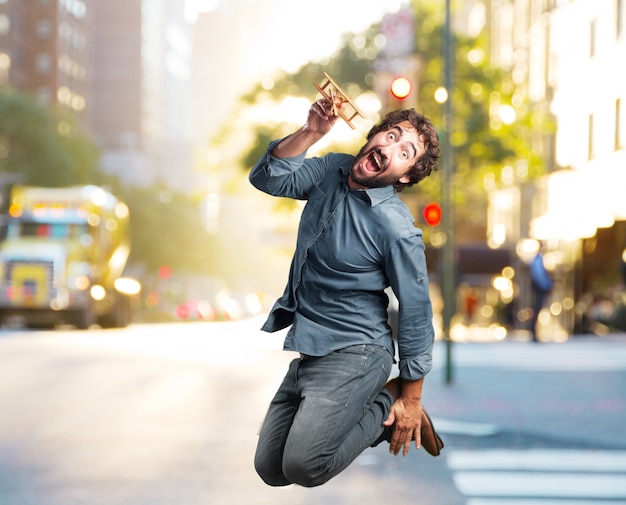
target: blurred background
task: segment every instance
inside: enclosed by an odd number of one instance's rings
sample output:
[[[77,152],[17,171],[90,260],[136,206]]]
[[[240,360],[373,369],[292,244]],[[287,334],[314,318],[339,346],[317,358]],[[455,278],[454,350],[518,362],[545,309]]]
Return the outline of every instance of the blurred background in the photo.
[[[449,336],[458,341],[528,339],[534,310],[529,263],[541,246],[554,287],[538,316],[540,340],[561,341],[585,333],[600,335],[626,328],[624,301],[626,274],[626,181],[625,74],[621,69],[626,58],[624,1],[620,0],[455,0],[448,17],[441,1],[292,2],[287,0],[0,0],[0,208],[2,229],[0,310],[5,325],[48,325],[67,321],[78,326],[124,326],[130,322],[235,320],[264,313],[282,291],[288,271],[301,205],[270,198],[250,188],[246,174],[270,140],[300,127],[327,71],[367,116],[355,119],[355,131],[342,122],[310,154],[332,150],[356,152],[370,127],[389,109],[413,106],[440,125],[449,145],[450,178],[439,173],[401,194],[425,234],[438,333],[442,336],[442,306],[452,307]],[[442,294],[441,278],[453,270],[453,295]],[[409,80],[407,92],[392,92],[391,84],[398,76]],[[445,263],[445,247],[452,247],[453,265]],[[450,192],[452,206],[443,205],[445,190]],[[451,70],[452,84],[446,87],[445,70]],[[448,21],[451,37],[443,36]]]
[[[626,306],[626,106],[626,14],[622,0],[0,0],[0,505],[274,505],[289,504],[584,505],[626,502]],[[281,350],[284,332],[268,335],[258,329],[287,280],[302,204],[261,194],[248,183],[248,173],[269,142],[301,127],[327,73],[338,83],[366,116],[353,118],[354,130],[341,120],[309,153],[358,152],[370,127],[391,109],[414,107],[437,124],[443,146],[439,172],[400,194],[424,232],[437,338],[423,399],[446,445],[439,459],[413,449],[407,458],[391,458],[385,445],[366,450],[341,476],[316,489],[267,487],[252,468],[259,424],[293,354]],[[532,280],[540,251],[552,288],[537,298]],[[397,308],[391,296],[391,325]]]

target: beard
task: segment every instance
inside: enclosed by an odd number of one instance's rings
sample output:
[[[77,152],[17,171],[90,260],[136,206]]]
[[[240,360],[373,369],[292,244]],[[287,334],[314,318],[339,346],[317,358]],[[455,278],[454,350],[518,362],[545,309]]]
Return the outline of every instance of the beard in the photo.
[[[378,188],[390,186],[394,185],[398,182],[396,177],[391,176],[383,174],[364,176],[360,176],[352,169],[350,173],[350,176],[353,182],[354,182],[361,186],[368,188]]]

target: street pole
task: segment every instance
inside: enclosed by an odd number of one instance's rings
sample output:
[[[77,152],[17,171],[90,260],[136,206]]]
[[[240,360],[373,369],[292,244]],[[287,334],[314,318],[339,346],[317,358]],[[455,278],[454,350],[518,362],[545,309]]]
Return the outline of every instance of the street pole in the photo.
[[[450,0],[446,0],[445,7],[444,44],[444,85],[447,92],[447,98],[444,104],[444,127],[442,148],[443,174],[443,189],[442,218],[445,237],[445,242],[443,247],[442,270],[442,294],[444,302],[443,315],[443,334],[446,352],[445,382],[450,385],[453,380],[451,322],[455,312],[456,299],[455,288],[455,270],[454,253],[455,249],[454,238],[454,221],[452,196],[453,174],[453,156],[450,138],[452,125],[452,57],[451,24]]]

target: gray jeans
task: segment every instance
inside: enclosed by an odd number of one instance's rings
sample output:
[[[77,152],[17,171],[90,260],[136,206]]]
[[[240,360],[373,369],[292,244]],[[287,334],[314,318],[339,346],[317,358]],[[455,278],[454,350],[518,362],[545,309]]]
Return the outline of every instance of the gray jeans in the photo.
[[[323,484],[341,472],[382,434],[383,425],[393,401],[391,394],[383,388],[390,375],[393,359],[385,348],[375,345],[358,345],[343,349],[322,357],[304,356],[291,362],[287,373],[271,403],[260,432],[255,458],[255,469],[267,484],[274,486],[294,484],[310,487]]]

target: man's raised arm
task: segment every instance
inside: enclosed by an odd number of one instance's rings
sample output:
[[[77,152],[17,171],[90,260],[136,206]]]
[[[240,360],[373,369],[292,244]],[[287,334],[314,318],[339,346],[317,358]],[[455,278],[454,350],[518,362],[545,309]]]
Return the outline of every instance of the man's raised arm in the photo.
[[[318,100],[312,104],[308,114],[307,121],[298,131],[287,137],[273,148],[271,155],[277,158],[289,158],[297,156],[305,152],[314,144],[330,131],[330,130],[339,117],[332,114],[330,107],[326,107],[323,100]]]

